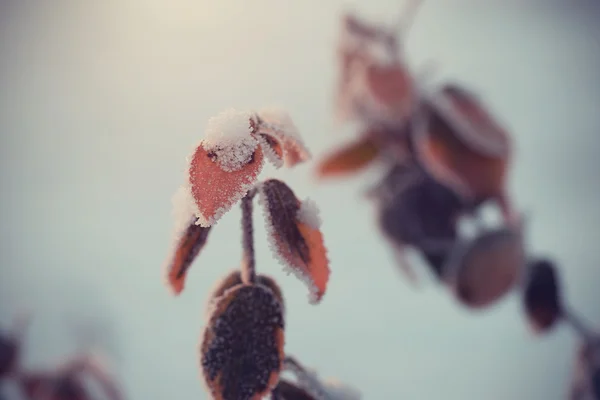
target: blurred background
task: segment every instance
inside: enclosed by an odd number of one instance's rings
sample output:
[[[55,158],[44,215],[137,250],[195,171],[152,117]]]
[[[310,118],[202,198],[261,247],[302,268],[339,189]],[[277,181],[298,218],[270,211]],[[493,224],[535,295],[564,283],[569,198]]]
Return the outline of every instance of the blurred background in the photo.
[[[0,0],[0,324],[7,328],[16,312],[31,309],[35,318],[26,338],[25,364],[29,367],[51,365],[77,349],[79,338],[75,325],[99,328],[99,343],[112,355],[129,399],[207,398],[199,377],[197,346],[204,323],[204,305],[210,289],[221,276],[238,265],[241,256],[238,208],[226,215],[210,235],[208,245],[191,270],[185,291],[175,299],[163,284],[162,269],[172,242],[171,196],[184,180],[185,158],[202,136],[207,119],[225,108],[249,109],[275,105],[287,108],[315,157],[347,138],[333,122],[333,91],[336,81],[335,46],[342,11],[354,10],[369,18],[393,22],[405,4],[400,1],[295,1],[121,0],[85,1]],[[257,268],[279,280],[286,295],[288,311],[286,350],[325,376],[335,376],[361,389],[366,399],[564,399],[570,379],[576,342],[573,333],[564,325],[540,339],[530,334],[515,294],[485,312],[466,312],[428,276],[417,290],[404,280],[374,225],[372,206],[359,195],[370,177],[320,184],[313,180],[314,163],[288,171],[265,170],[263,177],[285,177],[300,198],[310,197],[319,203],[332,271],[328,292],[319,306],[308,305],[306,287],[275,264],[267,246],[262,225],[257,218]],[[430,0],[424,3],[407,43],[408,62],[416,67],[432,59],[440,63],[439,79],[456,79],[475,87],[514,135],[517,151],[510,189],[518,205],[530,214],[529,241],[533,250],[558,259],[568,301],[588,321],[600,327],[600,270],[596,253],[600,236],[600,158],[596,157],[600,142],[600,5],[595,0],[525,1]]]

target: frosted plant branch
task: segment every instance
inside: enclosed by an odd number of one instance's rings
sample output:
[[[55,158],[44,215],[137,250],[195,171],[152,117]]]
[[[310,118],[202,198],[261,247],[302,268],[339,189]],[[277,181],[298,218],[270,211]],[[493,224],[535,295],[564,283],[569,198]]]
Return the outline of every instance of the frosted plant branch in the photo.
[[[253,234],[253,199],[256,194],[256,189],[253,188],[244,196],[241,202],[242,216],[242,235],[243,255],[242,268],[241,272],[242,276],[242,281],[245,283],[253,283],[256,281],[255,262],[255,256]]]

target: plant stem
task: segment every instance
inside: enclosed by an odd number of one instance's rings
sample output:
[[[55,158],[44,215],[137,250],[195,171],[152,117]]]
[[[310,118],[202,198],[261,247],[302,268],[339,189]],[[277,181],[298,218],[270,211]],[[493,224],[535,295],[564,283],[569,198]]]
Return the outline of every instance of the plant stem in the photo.
[[[575,332],[581,336],[587,343],[593,340],[595,336],[593,330],[589,328],[589,326],[581,320],[581,318],[571,310],[564,310],[562,314],[565,322],[573,328]]]
[[[252,201],[256,193],[256,189],[254,187],[245,195],[241,202],[242,214],[242,234],[243,256],[241,271],[242,281],[246,284],[250,284],[256,282],[255,261],[255,256],[253,236],[253,206]]]

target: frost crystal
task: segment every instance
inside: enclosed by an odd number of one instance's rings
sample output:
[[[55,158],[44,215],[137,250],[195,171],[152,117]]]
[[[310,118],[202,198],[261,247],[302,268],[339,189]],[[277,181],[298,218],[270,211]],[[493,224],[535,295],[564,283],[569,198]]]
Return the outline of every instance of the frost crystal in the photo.
[[[319,214],[319,210],[317,204],[311,199],[308,198],[301,202],[297,215],[298,220],[303,223],[314,229],[320,229],[322,221]]]
[[[311,154],[305,145],[301,137],[297,128],[288,113],[282,109],[273,107],[260,110],[258,114],[261,120],[260,128],[261,132],[271,136],[281,142],[281,146],[283,150],[283,157],[286,165],[290,167],[307,160],[311,158]]]
[[[257,139],[262,149],[266,159],[271,163],[278,169],[282,167],[284,163],[283,159],[278,155],[269,142],[266,135],[257,135]]]
[[[210,156],[224,171],[229,172],[240,170],[251,158],[258,145],[257,141],[251,134],[250,119],[253,115],[249,112],[243,112],[232,109],[228,109],[215,116],[210,118],[207,124],[204,140],[202,142],[203,146]]]
[[[175,239],[174,242],[175,246],[177,241],[189,226],[190,221],[195,216],[199,214],[198,208],[192,195],[189,185],[182,185],[175,193],[172,198],[172,215],[174,222],[173,234]]]

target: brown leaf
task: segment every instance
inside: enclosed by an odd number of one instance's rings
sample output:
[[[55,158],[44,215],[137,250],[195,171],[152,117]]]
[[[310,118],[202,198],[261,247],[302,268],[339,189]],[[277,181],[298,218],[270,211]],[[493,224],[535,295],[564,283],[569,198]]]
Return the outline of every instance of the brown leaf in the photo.
[[[205,245],[210,231],[212,227],[203,227],[196,224],[196,217],[191,218],[187,229],[183,231],[180,238],[177,240],[173,254],[167,268],[167,275],[168,283],[173,293],[178,294],[183,290],[185,282],[186,275],[189,268]]]
[[[201,348],[201,367],[204,379],[214,399],[219,400],[258,400],[270,392],[277,384],[284,356],[284,319],[281,305],[271,290],[259,285],[241,285],[233,287],[218,301],[204,333]]]
[[[355,173],[365,168],[373,162],[380,153],[380,149],[377,143],[373,138],[367,137],[361,137],[360,139],[349,144],[331,153],[323,159],[317,169],[317,173],[320,178],[341,176]]]
[[[303,220],[299,215],[302,204],[296,197],[292,190],[284,182],[274,179],[269,179],[260,186],[260,201],[263,206],[267,229],[270,238],[272,250],[279,259],[294,272],[297,277],[307,283],[311,291],[311,301],[319,301],[325,292],[330,273],[326,249],[324,245],[323,238],[318,226],[314,221]]]
[[[454,291],[456,296],[461,303],[472,308],[482,308],[491,305],[509,292],[517,281],[523,268],[525,255],[521,232],[506,228],[502,228],[482,233],[468,242],[456,247],[451,255],[446,271],[448,272],[447,279]]]

